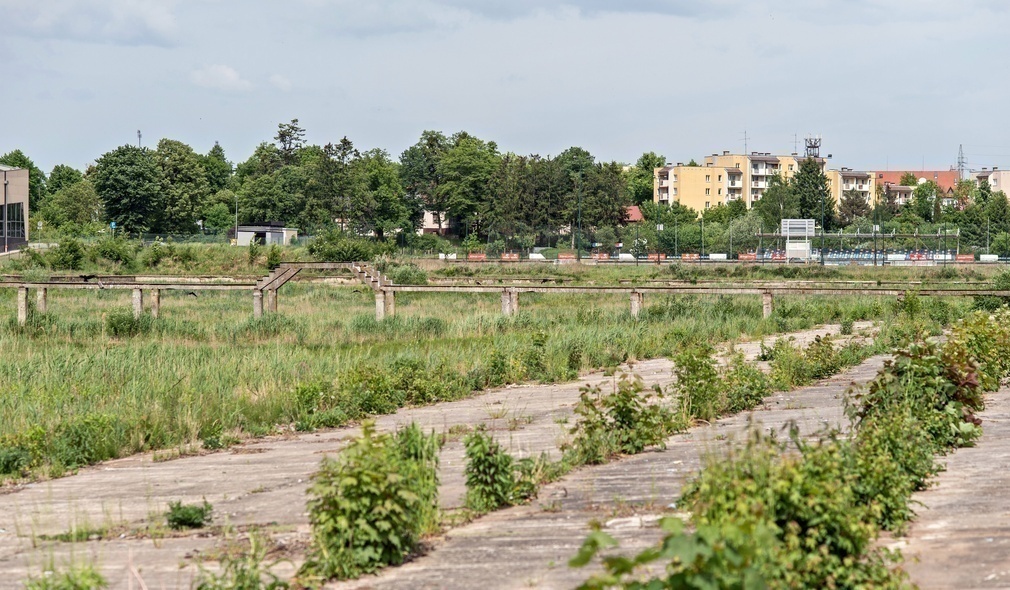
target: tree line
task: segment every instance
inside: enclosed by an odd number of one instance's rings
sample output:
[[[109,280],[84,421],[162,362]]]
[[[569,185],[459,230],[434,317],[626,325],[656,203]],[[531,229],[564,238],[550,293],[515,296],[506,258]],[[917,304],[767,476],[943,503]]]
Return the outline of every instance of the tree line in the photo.
[[[430,211],[436,224],[448,235],[506,238],[517,243],[545,243],[571,232],[571,228],[615,227],[625,223],[628,204],[652,200],[652,168],[662,164],[662,156],[646,153],[635,167],[599,161],[586,150],[575,146],[554,157],[500,152],[497,144],[462,131],[451,135],[428,130],[396,159],[383,149],[360,150],[347,138],[324,145],[309,144],[297,119],[279,125],[274,140],[261,142],[247,160],[234,165],[218,143],[203,155],[181,141],[163,138],[153,150],[127,144],[101,155],[84,171],[60,164],[47,175],[18,149],[0,158],[0,162],[30,169],[30,208],[33,222],[69,235],[89,235],[105,230],[111,222],[127,234],[186,234],[225,231],[237,221],[242,224],[279,222],[311,234],[332,228],[381,240],[413,234],[421,225],[425,211]]]

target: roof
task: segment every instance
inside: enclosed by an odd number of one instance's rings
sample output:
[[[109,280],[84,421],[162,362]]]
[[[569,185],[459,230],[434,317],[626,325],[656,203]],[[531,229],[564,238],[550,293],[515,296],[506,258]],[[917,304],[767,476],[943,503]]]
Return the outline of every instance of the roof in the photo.
[[[775,156],[760,154],[753,154],[748,156],[750,160],[755,161],[762,162],[777,163],[779,162],[779,158]]]
[[[0,164],[0,171],[11,171],[20,170],[20,168],[7,166],[7,165]]]
[[[838,171],[842,177],[859,177],[868,178],[871,174],[868,172],[861,171],[843,170]]]
[[[899,185],[901,177],[906,173],[910,173],[918,179],[932,180],[936,182],[942,190],[946,192],[954,188],[959,180],[959,174],[957,170],[923,170],[919,171],[909,170],[899,170],[895,171],[878,171],[874,172],[876,180],[880,184],[886,184]]]
[[[627,209],[627,222],[639,222],[644,221],[644,217],[639,207],[637,206],[628,206]]]
[[[725,168],[726,172],[730,175],[741,175],[743,174],[743,170],[738,168]]]

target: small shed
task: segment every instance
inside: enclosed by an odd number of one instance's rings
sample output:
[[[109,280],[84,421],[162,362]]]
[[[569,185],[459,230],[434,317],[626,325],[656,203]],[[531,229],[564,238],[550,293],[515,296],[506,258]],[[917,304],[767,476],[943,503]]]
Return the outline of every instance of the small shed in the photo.
[[[266,245],[290,245],[298,236],[298,230],[294,228],[289,228],[276,225],[253,225],[243,226],[239,225],[237,229],[237,237],[236,244],[239,246],[247,246],[253,241]]]

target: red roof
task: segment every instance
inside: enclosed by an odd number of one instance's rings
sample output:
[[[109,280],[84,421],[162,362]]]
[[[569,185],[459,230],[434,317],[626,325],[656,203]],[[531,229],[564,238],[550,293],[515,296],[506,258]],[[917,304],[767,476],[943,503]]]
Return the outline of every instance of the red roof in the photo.
[[[638,206],[628,206],[627,209],[627,221],[630,223],[645,221],[644,220],[643,214]]]
[[[911,170],[909,171],[877,171],[873,173],[877,185],[882,186],[886,184],[899,185],[901,177],[907,173],[911,173],[918,179],[933,180],[938,184],[942,191],[947,192],[954,189],[959,179],[957,170],[933,170],[917,171]]]

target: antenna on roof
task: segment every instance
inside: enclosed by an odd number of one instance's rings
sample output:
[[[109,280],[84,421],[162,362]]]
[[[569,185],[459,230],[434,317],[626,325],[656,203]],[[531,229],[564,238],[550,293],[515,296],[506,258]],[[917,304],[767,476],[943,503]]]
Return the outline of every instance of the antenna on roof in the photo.
[[[744,151],[744,155],[748,155],[748,135],[746,130],[745,129],[743,133]]]
[[[816,159],[820,157],[820,149],[822,141],[820,136],[811,136],[806,138],[805,139],[805,149],[806,157]]]

